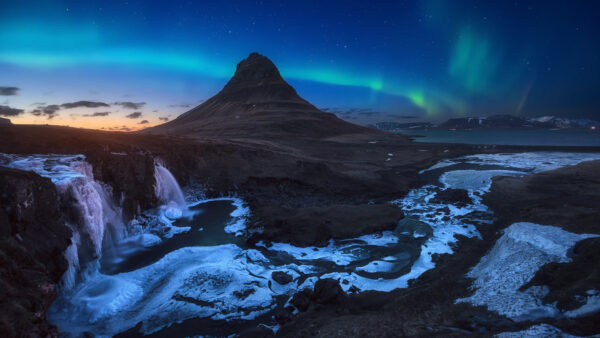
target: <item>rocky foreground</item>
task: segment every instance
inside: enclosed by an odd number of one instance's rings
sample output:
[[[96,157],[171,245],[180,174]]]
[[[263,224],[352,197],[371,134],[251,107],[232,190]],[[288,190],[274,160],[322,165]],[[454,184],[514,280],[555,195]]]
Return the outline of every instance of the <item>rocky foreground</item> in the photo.
[[[471,278],[464,277],[494,245],[508,225],[518,222],[529,222],[556,226],[573,233],[600,234],[600,209],[598,205],[600,198],[599,160],[519,178],[511,177],[499,177],[493,180],[491,191],[484,196],[484,201],[495,213],[497,220],[493,225],[478,228],[482,238],[460,238],[454,254],[437,256],[436,268],[425,273],[408,288],[386,293],[367,292],[356,295],[323,298],[318,296],[311,297],[308,310],[283,327],[277,334],[284,336],[450,336],[462,337],[466,335],[489,336],[503,332],[517,332],[539,324],[548,324],[566,333],[578,336],[594,335],[600,332],[600,313],[596,313],[578,318],[542,318],[538,320],[517,322],[482,307],[476,307],[462,303],[456,303],[457,299],[468,297],[473,293]],[[572,310],[583,305],[589,290],[597,290],[600,284],[598,265],[595,260],[600,252],[600,239],[590,238],[578,242],[570,255],[572,260],[568,263],[551,263],[543,266],[523,289],[536,285],[547,285],[551,290],[543,299],[544,304],[556,303],[558,308],[563,311]],[[328,292],[337,294],[336,289],[333,285]]]
[[[292,243],[299,246],[324,245],[332,238],[346,238],[393,228],[403,216],[401,210],[387,202],[422,184],[418,172],[446,157],[454,157],[479,150],[469,146],[415,145],[405,137],[385,134],[349,135],[318,139],[303,138],[274,141],[254,140],[202,139],[164,135],[148,135],[113,133],[51,126],[2,125],[0,129],[0,153],[31,154],[57,153],[62,154],[83,154],[92,166],[95,179],[111,187],[114,200],[120,202],[126,221],[141,211],[158,205],[154,191],[154,159],[160,159],[182,185],[204,191],[207,197],[237,195],[247,202],[251,211],[248,228],[262,230],[247,240],[252,243],[262,240]],[[6,262],[14,260],[14,256],[27,257],[18,253],[34,249],[18,239],[27,231],[27,243],[46,243],[31,254],[33,258],[20,265],[19,260],[6,265],[11,270],[1,276],[8,298],[15,302],[3,302],[2,332],[10,336],[15,334],[54,335],[57,331],[45,321],[44,311],[54,298],[56,286],[66,267],[61,252],[70,244],[70,233],[67,228],[61,237],[49,237],[46,233],[59,232],[64,228],[59,200],[48,198],[42,200],[56,203],[43,212],[36,213],[39,201],[30,199],[31,191],[47,189],[50,197],[57,194],[50,182],[33,173],[11,170],[12,175],[20,175],[28,184],[11,181],[1,185],[2,208],[8,217],[0,216],[3,240],[2,254]],[[22,274],[29,265],[38,267],[40,278],[24,283]],[[8,173],[2,172],[2,179],[10,179]],[[22,213],[36,217],[22,217]]]

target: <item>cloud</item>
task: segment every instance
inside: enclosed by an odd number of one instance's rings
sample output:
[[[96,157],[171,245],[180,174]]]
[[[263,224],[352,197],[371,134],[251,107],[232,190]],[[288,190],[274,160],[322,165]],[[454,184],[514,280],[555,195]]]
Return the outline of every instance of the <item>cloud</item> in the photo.
[[[88,101],[75,101],[77,102],[64,103],[60,106],[66,109],[82,107],[89,108],[108,107],[110,106],[106,103],[102,102]]]
[[[143,102],[134,102],[124,101],[122,102],[115,102],[112,104],[122,106],[123,108],[132,109],[139,109],[145,105],[147,103]]]
[[[143,120],[138,123],[140,124],[146,124],[150,122],[147,120]]]
[[[131,131],[131,128],[129,128],[125,126],[118,127],[118,126],[116,127],[112,127],[106,128],[107,130],[114,131]]]
[[[142,112],[134,112],[125,116],[126,118],[135,119],[140,118],[142,116]]]
[[[165,121],[165,122],[169,120],[169,117],[159,117],[159,120],[164,121]]]
[[[35,116],[47,116],[48,119],[51,119],[58,115],[57,111],[61,109],[61,106],[57,105],[40,105],[35,109],[29,112]]]
[[[17,95],[17,93],[19,90],[19,88],[17,87],[10,87],[0,86],[0,95],[3,96],[10,96]]]
[[[112,113],[110,112],[96,112],[92,114],[84,114],[81,116],[86,117],[102,117],[107,116]]]
[[[10,117],[11,116],[16,116],[21,114],[25,111],[24,110],[15,108],[12,108],[8,106],[2,105],[0,105],[0,116]]]
[[[172,104],[174,105],[169,105],[169,107],[178,108],[188,108],[192,106],[189,104]]]

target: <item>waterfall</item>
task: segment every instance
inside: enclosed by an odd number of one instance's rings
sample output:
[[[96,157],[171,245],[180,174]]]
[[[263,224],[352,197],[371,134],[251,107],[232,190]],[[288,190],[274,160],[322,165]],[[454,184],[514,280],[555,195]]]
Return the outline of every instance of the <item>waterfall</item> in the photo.
[[[170,218],[179,218],[187,208],[182,190],[171,172],[162,165],[158,159],[155,163],[155,193],[157,198],[166,209],[165,215]]]
[[[76,283],[77,273],[88,268],[98,267],[98,260],[102,254],[103,245],[110,245],[112,241],[116,240],[124,235],[125,229],[121,219],[121,210],[113,202],[109,188],[94,180],[92,166],[86,162],[84,155],[33,155],[29,156],[7,155],[11,160],[7,166],[23,170],[32,170],[41,176],[50,178],[56,187],[62,204],[68,211],[67,224],[73,232],[72,243],[64,253],[68,263],[68,268],[62,279],[61,284],[63,288],[69,289]]]

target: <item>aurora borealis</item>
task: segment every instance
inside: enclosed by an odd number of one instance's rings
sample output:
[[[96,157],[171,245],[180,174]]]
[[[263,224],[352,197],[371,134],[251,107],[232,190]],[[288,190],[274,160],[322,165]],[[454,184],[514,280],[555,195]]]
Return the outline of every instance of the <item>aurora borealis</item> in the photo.
[[[319,107],[342,110],[359,108],[384,113],[387,119],[412,115],[421,120],[433,120],[455,116],[486,115],[502,113],[531,116],[550,115],[599,118],[600,36],[600,4],[545,1],[522,1],[491,3],[480,1],[355,1],[232,1],[228,2],[188,1],[29,1],[6,0],[0,3],[0,87],[18,87],[15,93],[0,96],[0,103],[14,123],[47,123],[110,129],[137,129],[142,126],[154,125],[173,118],[216,93],[234,72],[236,63],[255,50],[271,58],[284,76],[302,96]],[[82,107],[64,108],[64,104],[78,101],[106,103],[109,107]],[[133,109],[115,102],[145,103]],[[37,110],[43,112],[48,106],[57,108],[53,114],[32,113]],[[128,118],[133,112],[140,113],[138,118]]]

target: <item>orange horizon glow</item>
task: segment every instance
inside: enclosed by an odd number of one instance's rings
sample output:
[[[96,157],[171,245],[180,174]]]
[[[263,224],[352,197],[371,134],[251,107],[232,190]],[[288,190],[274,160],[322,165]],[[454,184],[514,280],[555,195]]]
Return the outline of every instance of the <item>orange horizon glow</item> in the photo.
[[[108,116],[94,117],[86,117],[81,115],[90,114],[90,111],[96,111],[93,109],[73,109],[69,114],[61,114],[49,119],[44,116],[36,116],[26,113],[17,116],[7,117],[13,124],[40,125],[46,125],[61,126],[96,130],[128,132],[137,131],[164,123],[166,122],[158,120],[154,114],[146,116],[144,112],[140,118],[134,119],[128,118],[122,115],[124,113],[112,113]],[[140,124],[145,119],[149,123]]]

